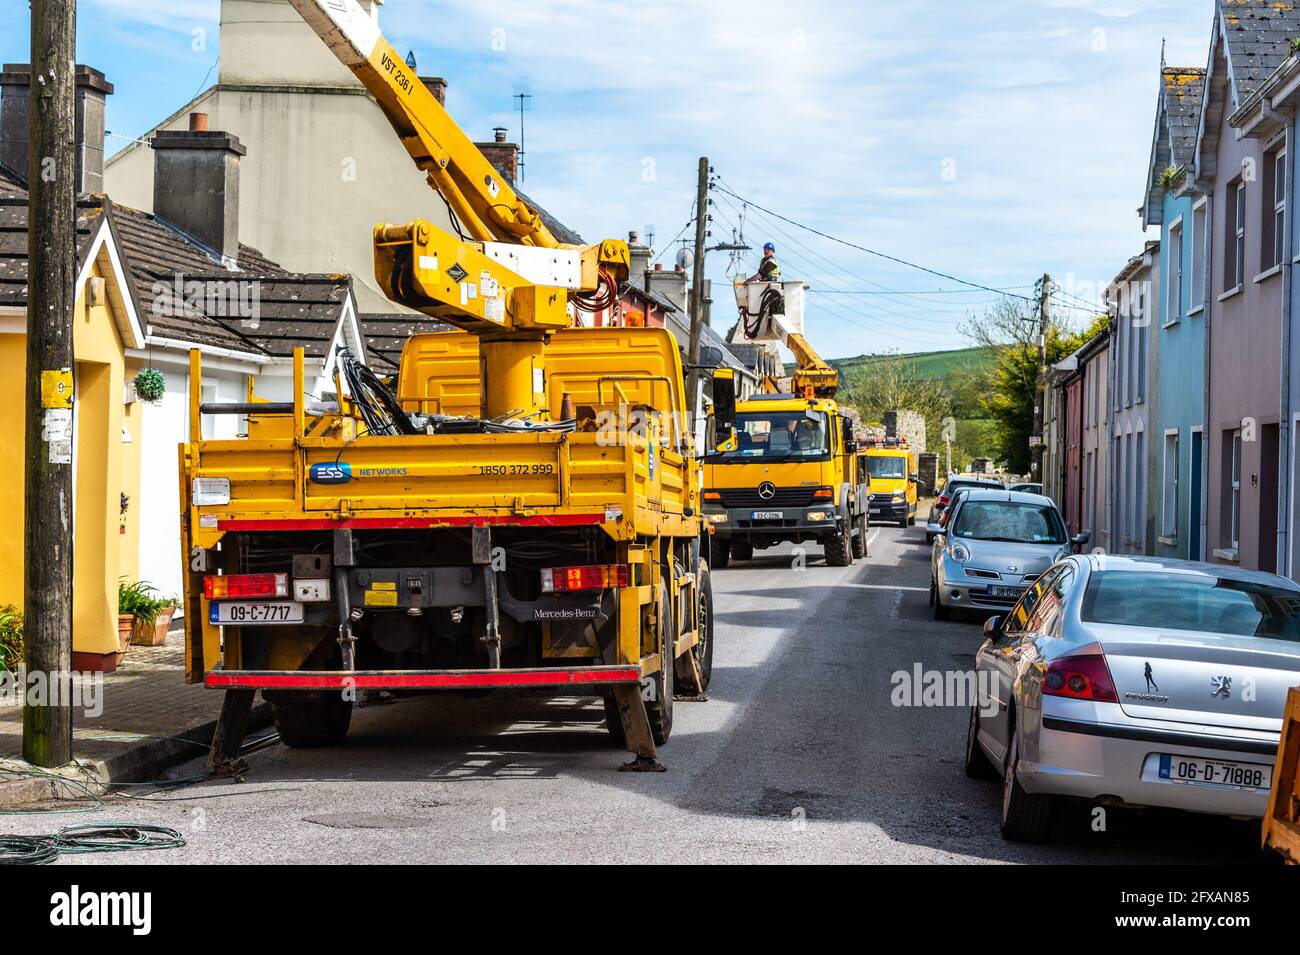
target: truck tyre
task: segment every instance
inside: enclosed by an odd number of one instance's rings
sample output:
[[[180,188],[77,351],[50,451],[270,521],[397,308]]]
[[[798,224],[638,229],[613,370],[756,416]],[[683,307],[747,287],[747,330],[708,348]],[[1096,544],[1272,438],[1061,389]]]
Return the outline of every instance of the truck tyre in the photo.
[[[728,541],[719,539],[715,536],[710,537],[710,563],[713,567],[724,568],[728,566],[730,558],[730,545]]]
[[[353,704],[340,693],[321,693],[317,694],[294,694],[292,698],[274,699],[271,704],[274,723],[283,743],[292,748],[305,748],[334,745],[342,742],[346,738],[349,728]]]
[[[850,565],[852,561],[852,552],[850,540],[851,534],[851,527],[841,525],[841,533],[834,537],[827,538],[824,544],[825,558],[828,566],[839,567],[845,567]]]
[[[752,545],[748,543],[735,542],[731,546],[731,557],[737,560],[744,561],[749,561],[753,559],[754,553],[754,549]]]
[[[855,522],[855,532],[851,544],[853,559],[861,559],[867,557],[867,548],[868,524],[865,513],[861,513]]]
[[[699,695],[705,692],[710,684],[713,655],[713,604],[711,582],[708,565],[702,559],[697,563],[695,596],[698,604],[698,632],[696,642],[689,652],[694,656],[699,675],[698,685],[690,686],[691,680],[684,680],[683,692],[692,695]]]
[[[606,728],[609,734],[611,743],[620,748],[625,748],[626,744],[625,734],[617,703],[612,692],[607,690],[602,695]]]
[[[1003,772],[1003,791],[1001,825],[1001,834],[1009,841],[1035,843],[1046,841],[1050,832],[1054,803],[1051,795],[1027,793],[1021,786],[1016,775],[1022,738],[1017,724],[1013,729]]]
[[[666,587],[661,580],[659,587],[659,631],[660,666],[658,671],[650,677],[652,690],[645,704],[652,736],[656,746],[665,744],[671,733],[673,716],[675,628],[672,604]]]

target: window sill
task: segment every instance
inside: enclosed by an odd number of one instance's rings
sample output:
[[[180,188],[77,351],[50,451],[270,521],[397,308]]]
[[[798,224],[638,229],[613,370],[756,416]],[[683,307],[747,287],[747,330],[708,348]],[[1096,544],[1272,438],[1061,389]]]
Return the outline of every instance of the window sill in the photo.
[[[1158,537],[1158,541],[1162,544],[1168,546],[1176,546],[1178,541],[1176,534],[1175,536],[1162,536]]]
[[[1179,318],[1175,318],[1165,322],[1161,326],[1162,330],[1174,328],[1180,323],[1181,319]]]
[[[1219,302],[1223,302],[1241,293],[1244,288],[1240,285],[1235,287],[1224,292],[1218,296],[1216,300]]]
[[[1253,280],[1255,284],[1259,284],[1269,279],[1281,274],[1282,268],[1281,262],[1257,275]]]
[[[1195,317],[1203,314],[1205,310],[1205,306],[1202,304],[1191,309],[1186,313],[1186,317],[1189,318]]]
[[[1212,551],[1212,556],[1217,559],[1235,563],[1239,563],[1239,552],[1235,549],[1219,549],[1217,548]]]

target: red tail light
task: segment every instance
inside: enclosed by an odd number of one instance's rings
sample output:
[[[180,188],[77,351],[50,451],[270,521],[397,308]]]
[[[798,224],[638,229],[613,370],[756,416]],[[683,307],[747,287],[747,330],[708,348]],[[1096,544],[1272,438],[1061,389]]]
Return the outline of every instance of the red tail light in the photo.
[[[947,494],[943,494],[938,498],[936,503],[938,507],[944,507],[949,503],[950,499]]]
[[[288,596],[287,573],[262,573],[260,574],[249,574],[210,576],[204,578],[204,596],[209,599],[283,597]]]
[[[541,585],[543,593],[555,593],[628,586],[630,578],[630,565],[613,564],[611,565],[592,565],[549,568],[541,570]]]
[[[1114,684],[1103,656],[1098,654],[1062,657],[1050,662],[1044,678],[1042,692],[1046,695],[1103,702],[1119,702]]]

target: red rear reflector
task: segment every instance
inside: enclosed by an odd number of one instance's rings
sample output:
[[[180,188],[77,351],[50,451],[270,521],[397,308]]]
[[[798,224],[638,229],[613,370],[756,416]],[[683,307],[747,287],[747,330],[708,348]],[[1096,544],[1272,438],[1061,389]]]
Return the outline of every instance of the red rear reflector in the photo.
[[[612,564],[610,565],[587,565],[542,569],[541,574],[541,585],[543,593],[555,593],[628,586],[630,578],[630,565]]]
[[[1102,655],[1083,655],[1062,657],[1050,662],[1043,681],[1043,693],[1047,695],[1104,702],[1118,702],[1118,697],[1110,673]]]
[[[263,573],[214,576],[204,577],[204,596],[208,599],[237,598],[288,597],[287,573]]]

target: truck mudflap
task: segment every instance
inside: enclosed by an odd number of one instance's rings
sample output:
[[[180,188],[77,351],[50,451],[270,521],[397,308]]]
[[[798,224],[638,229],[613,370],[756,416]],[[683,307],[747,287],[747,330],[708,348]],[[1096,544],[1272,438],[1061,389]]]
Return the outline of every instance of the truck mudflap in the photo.
[[[404,689],[488,689],[492,688],[585,687],[639,683],[643,674],[636,665],[601,665],[585,667],[450,670],[259,671],[232,671],[217,669],[206,673],[205,684],[208,688],[282,690]]]

